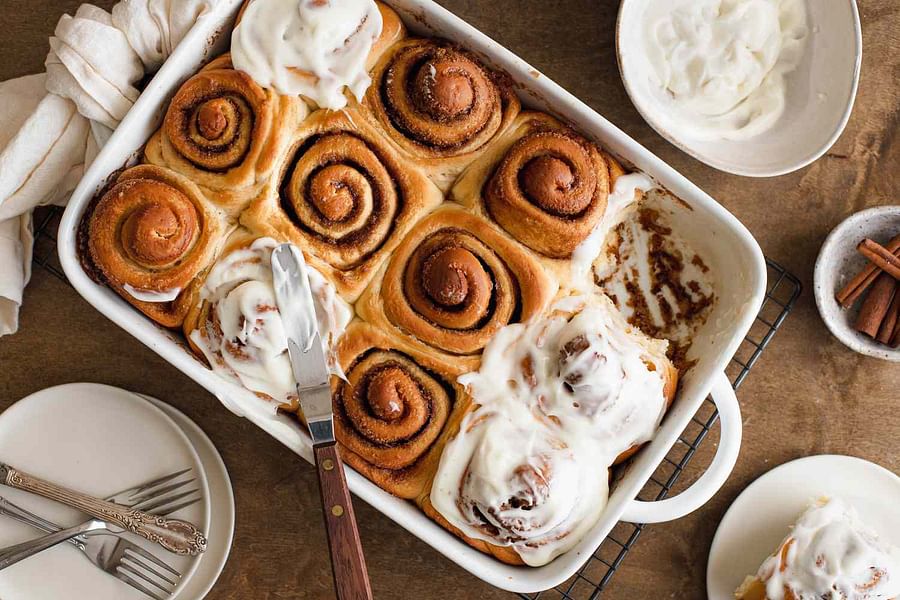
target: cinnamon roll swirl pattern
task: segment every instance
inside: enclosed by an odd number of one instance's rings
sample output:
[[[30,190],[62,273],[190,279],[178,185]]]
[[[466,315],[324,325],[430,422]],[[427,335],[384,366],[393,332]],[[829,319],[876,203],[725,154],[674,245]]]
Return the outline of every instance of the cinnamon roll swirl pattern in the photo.
[[[665,356],[665,342],[654,341],[628,326],[607,298],[600,296],[572,296],[556,302],[547,318],[508,326],[496,335],[485,350],[480,370],[459,377],[479,407],[464,418],[458,435],[447,443],[427,502],[448,524],[505,562],[541,565],[573,547],[598,520],[606,497],[608,468],[651,439],[675,391],[678,374]],[[517,444],[517,440],[529,440],[530,444]]]
[[[441,189],[446,190],[462,169],[475,158],[477,152],[507,128],[519,110],[519,103],[509,84],[499,75],[489,70],[468,52],[450,43],[432,39],[409,39],[393,45],[373,69],[373,82],[363,103],[379,125],[398,146],[426,169]]]
[[[483,212],[519,241],[541,255],[554,259],[567,259],[601,222],[606,212],[608,199],[615,179],[623,173],[622,167],[597,146],[551,117],[542,113],[524,112],[516,119],[508,132],[459,178],[451,193],[452,198],[466,206]]]
[[[259,233],[293,241],[302,248],[314,266],[334,281],[339,291],[351,302],[357,298],[383,261],[417,220],[443,200],[441,193],[423,174],[396,156],[381,137],[370,129],[356,113],[348,109],[337,113],[319,111],[308,119],[278,182],[271,185],[242,216],[242,224]]]
[[[446,447],[429,496],[421,501],[423,510],[440,523],[459,533],[469,544],[510,564],[542,565],[575,544],[597,520],[605,507],[608,494],[608,471],[582,452],[578,452],[557,435],[549,425],[541,422],[525,410],[496,410],[492,407],[483,406],[465,415],[459,433]]]
[[[196,297],[198,285],[197,280],[212,262],[226,234],[225,216],[207,201],[196,185],[186,178],[166,169],[145,165],[127,169],[99,199],[86,224],[88,259],[102,278],[125,299],[157,322],[167,327],[179,327]]]
[[[336,437],[346,450],[343,454],[345,460],[382,488],[402,498],[415,498],[423,492],[437,464],[451,418],[465,406],[464,393],[455,380],[461,369],[362,322],[356,322],[350,326],[339,345],[339,356],[347,380],[334,380],[333,393]]]
[[[386,328],[394,328],[436,349],[463,358],[476,356],[505,325],[526,321],[541,312],[556,291],[539,263],[524,250],[486,221],[458,207],[445,206],[439,209],[418,223],[393,254],[387,266],[357,304],[357,312],[368,321]]]
[[[256,193],[262,181],[274,168],[279,154],[289,142],[292,133],[309,112],[301,99],[277,95],[259,86],[245,73],[234,69],[229,55],[224,55],[211,62],[198,73],[183,84],[170,103],[161,129],[151,139],[144,150],[147,162],[176,170],[209,191],[211,200],[233,215],[240,211]]]
[[[184,323],[184,332],[195,352],[206,360],[215,372],[265,399],[273,401],[283,409],[296,411],[298,407],[296,388],[287,351],[287,342],[281,317],[275,298],[270,257],[278,242],[270,238],[256,238],[245,231],[239,230],[230,237],[224,252],[208,274],[200,293],[201,301],[194,306]],[[352,308],[338,297],[332,285],[313,269],[307,269],[318,318],[318,328],[332,373],[342,374],[333,348],[352,317]]]

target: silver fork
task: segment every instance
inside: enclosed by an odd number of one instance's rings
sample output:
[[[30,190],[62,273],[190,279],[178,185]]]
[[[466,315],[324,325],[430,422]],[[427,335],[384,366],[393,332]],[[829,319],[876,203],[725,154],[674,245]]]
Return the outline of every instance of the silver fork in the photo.
[[[102,533],[94,535],[74,537],[68,540],[80,550],[97,567],[156,600],[163,600],[171,594],[181,576],[179,572],[140,546],[118,535]],[[190,474],[191,469],[186,469],[153,480],[110,496],[107,500],[124,506],[165,516],[192,505],[201,500],[199,487],[183,491],[195,478],[183,479]],[[63,529],[59,526],[7,501],[1,501],[0,512],[48,533],[56,533]],[[140,580],[161,591],[164,595],[148,587]]]

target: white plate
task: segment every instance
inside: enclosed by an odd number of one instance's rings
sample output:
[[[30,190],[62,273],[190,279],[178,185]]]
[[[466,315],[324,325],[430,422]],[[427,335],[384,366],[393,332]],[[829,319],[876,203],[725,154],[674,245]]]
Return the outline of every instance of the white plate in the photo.
[[[35,475],[99,496],[106,496],[154,477],[189,467],[193,468],[204,501],[179,511],[175,516],[191,521],[207,532],[211,529],[209,489],[201,460],[187,436],[163,411],[134,394],[112,387],[94,384],[69,384],[40,391],[16,403],[0,415],[0,459]],[[145,596],[94,567],[72,545],[61,545],[0,572],[0,597],[4,600],[57,600],[61,598],[90,598],[94,600],[146,600]],[[30,494],[4,487],[0,493],[11,501],[64,526],[74,525],[84,518],[79,512]],[[134,541],[159,555],[184,574],[182,587],[188,586],[201,560],[170,554],[135,536]],[[7,545],[36,537],[36,530],[5,517],[0,519],[0,544]],[[172,597],[181,596],[180,589]]]
[[[617,53],[620,70],[627,93],[641,115],[661,136],[691,156],[717,169],[734,174],[753,177],[767,177],[786,174],[806,166],[820,157],[833,145],[843,131],[850,117],[858,86],[862,53],[861,25],[856,0],[810,1],[806,3],[809,36],[802,60],[797,69],[786,75],[787,90],[784,113],[771,129],[747,140],[699,140],[688,137],[670,122],[670,112],[652,87],[648,77],[642,36],[633,34],[644,30],[644,14],[648,0],[626,0],[620,3],[616,35]]]
[[[710,600],[732,600],[734,591],[747,575],[754,574],[765,559],[777,548],[810,501],[822,496],[840,497],[856,507],[863,522],[874,528],[884,540],[900,546],[900,477],[880,466],[858,458],[835,455],[819,455],[800,459],[781,465],[757,479],[735,500],[720,523],[710,550],[707,572],[707,592]]]
[[[235,506],[232,485],[224,463],[219,453],[207,435],[191,420],[179,410],[155,398],[138,394],[164,411],[184,432],[193,445],[198,455],[207,479],[211,507],[210,524],[206,533],[210,544],[205,553],[201,556],[196,570],[190,579],[182,583],[177,596],[186,600],[200,600],[210,591],[224,568],[231,550],[235,523]]]

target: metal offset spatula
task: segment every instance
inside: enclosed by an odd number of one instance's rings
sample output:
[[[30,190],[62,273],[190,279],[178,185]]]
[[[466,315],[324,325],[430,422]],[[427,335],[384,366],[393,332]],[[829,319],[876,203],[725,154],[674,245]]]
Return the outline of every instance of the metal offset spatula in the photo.
[[[349,492],[334,435],[330,379],[318,328],[314,304],[304,259],[301,252],[292,244],[282,244],[274,250],[271,258],[276,301],[283,321],[290,359],[302,410],[312,438],[337,596],[340,600],[372,599],[372,594]]]

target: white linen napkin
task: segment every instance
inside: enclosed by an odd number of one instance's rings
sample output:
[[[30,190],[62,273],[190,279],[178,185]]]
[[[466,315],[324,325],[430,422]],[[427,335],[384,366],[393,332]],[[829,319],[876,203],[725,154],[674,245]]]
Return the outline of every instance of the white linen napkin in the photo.
[[[45,64],[46,74],[31,75],[0,83],[0,198],[0,336],[16,331],[24,288],[30,276],[32,249],[31,213],[36,206],[64,203],[98,150],[138,98],[137,83],[160,66],[195,22],[205,14],[217,0],[123,0],[109,12],[91,5],[81,5],[74,16],[64,15],[57,24]]]

